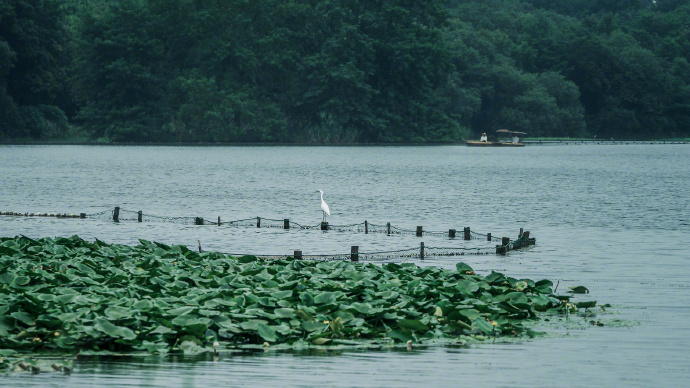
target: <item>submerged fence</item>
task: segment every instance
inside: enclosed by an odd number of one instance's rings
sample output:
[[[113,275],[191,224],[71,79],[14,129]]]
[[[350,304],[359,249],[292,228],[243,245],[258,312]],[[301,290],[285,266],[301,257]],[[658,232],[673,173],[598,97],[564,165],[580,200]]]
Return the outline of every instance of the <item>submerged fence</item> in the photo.
[[[514,241],[510,241],[505,245],[498,245],[495,247],[480,247],[474,248],[452,247],[427,247],[422,241],[419,248],[413,248],[397,250],[360,253],[359,246],[352,246],[350,254],[329,254],[303,255],[301,251],[295,250],[293,255],[250,255],[263,259],[285,259],[292,256],[296,259],[304,259],[320,261],[346,260],[357,261],[361,260],[372,261],[378,261],[394,259],[417,258],[423,260],[430,257],[452,257],[470,255],[479,255],[498,254],[505,255],[509,251],[529,246],[535,244],[535,239],[529,237],[529,232],[526,232]],[[226,253],[230,255],[238,257],[246,254]]]
[[[298,249],[291,255],[252,255],[260,258],[275,259],[290,257],[314,260],[383,260],[397,258],[418,258],[446,256],[479,255],[494,253],[504,255],[509,251],[535,244],[535,239],[530,237],[530,232],[521,228],[516,241],[506,237],[496,238],[490,233],[478,233],[465,226],[460,233],[456,228],[445,231],[428,231],[418,225],[414,230],[394,226],[389,222],[384,225],[366,222],[344,225],[330,225],[327,221],[314,225],[303,225],[287,219],[275,219],[259,217],[228,221],[224,221],[219,217],[210,219],[202,217],[175,217],[146,214],[141,211],[133,211],[115,207],[116,208],[89,214],[0,212],[0,216],[48,217],[111,220],[115,222],[162,222],[195,225],[203,225],[250,228],[269,228],[331,231],[357,233],[380,233],[390,235],[414,235],[418,237],[429,236],[455,238],[466,240],[500,241],[500,245],[484,247],[426,247],[423,241],[419,247],[400,250],[359,253],[359,246],[351,246],[350,254],[304,255]],[[240,256],[244,254],[226,253],[235,256]],[[202,251],[201,242],[198,251]]]

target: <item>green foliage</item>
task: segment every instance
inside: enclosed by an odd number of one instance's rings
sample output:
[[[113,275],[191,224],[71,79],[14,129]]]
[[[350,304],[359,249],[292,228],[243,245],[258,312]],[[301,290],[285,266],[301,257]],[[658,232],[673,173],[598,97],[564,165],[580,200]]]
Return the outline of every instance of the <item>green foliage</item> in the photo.
[[[77,38],[76,61],[79,73],[76,86],[77,96],[84,107],[78,118],[89,130],[93,138],[106,137],[114,140],[137,141],[148,140],[155,137],[160,130],[158,117],[163,113],[158,102],[163,94],[160,69],[164,46],[151,27],[157,20],[145,1],[130,0],[104,3],[99,2],[85,3],[80,11]]]
[[[35,139],[50,138],[56,138],[66,133],[69,125],[65,114],[59,107],[48,105],[39,105],[37,106],[20,106],[19,111],[23,123],[23,127],[27,130],[30,137]]]
[[[140,140],[166,138],[179,141],[290,141],[321,143],[413,141],[458,141],[463,133],[436,93],[446,87],[446,76],[452,68],[441,34],[446,10],[436,1],[394,4],[363,1],[344,2],[282,1],[267,0],[248,3],[240,1],[200,5],[196,2],[179,0],[172,2],[161,1],[104,3],[80,8],[77,50],[79,81],[77,90],[83,105],[79,118],[90,128],[94,137],[106,137],[116,140]],[[130,51],[148,54],[132,57]],[[132,21],[123,26],[121,20]]]
[[[688,4],[666,1],[663,7],[644,1],[580,1],[546,2],[541,1],[501,2],[464,1],[454,5],[456,17],[471,24],[477,53],[485,58],[479,77],[483,77],[482,107],[471,126],[485,132],[503,126],[524,131],[536,136],[588,136],[637,138],[674,136],[687,131],[688,111],[687,80],[680,80],[672,63],[682,63],[689,53],[686,39],[676,39],[682,32],[679,21],[689,12]],[[476,64],[476,53],[471,51],[470,59]]]
[[[598,136],[602,138],[684,137],[690,130],[690,40],[687,35],[690,4],[678,0],[650,1],[640,0],[494,1],[466,0],[382,1],[360,0],[231,0],[220,2],[188,0],[64,0],[14,0],[0,4],[0,139],[66,137],[71,131],[60,118],[35,111],[42,106],[54,106],[99,141],[260,142],[348,143],[355,142],[454,142],[503,127],[525,132],[530,136]]]
[[[62,107],[68,106],[70,98],[67,94],[65,72],[69,59],[64,48],[68,37],[63,13],[58,0],[17,0],[1,2],[0,7],[0,138],[41,138],[44,134],[49,136],[61,134],[67,127]]]
[[[460,262],[455,271],[407,264],[371,264],[285,260],[264,261],[252,256],[237,258],[213,252],[198,253],[181,246],[172,246],[141,240],[139,245],[133,247],[96,241],[92,243],[74,236],[69,238],[45,238],[36,240],[25,237],[0,238],[0,351],[11,349],[25,352],[132,351],[197,353],[209,349],[211,343],[218,341],[225,347],[246,347],[278,343],[296,347],[316,345],[355,345],[400,341],[450,343],[473,335],[510,336],[533,336],[532,325],[540,312],[565,313],[564,303],[552,293],[552,282],[515,279],[495,272],[485,277],[476,275],[470,266]],[[581,302],[578,308],[592,308],[592,302]]]

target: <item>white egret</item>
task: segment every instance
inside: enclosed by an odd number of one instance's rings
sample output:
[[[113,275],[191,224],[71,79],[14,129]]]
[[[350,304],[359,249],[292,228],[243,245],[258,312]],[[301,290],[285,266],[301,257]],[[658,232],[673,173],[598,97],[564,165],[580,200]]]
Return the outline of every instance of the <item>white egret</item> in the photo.
[[[322,190],[318,190],[316,191],[321,193],[321,207],[323,214],[323,222],[326,222],[326,217],[329,216],[330,216],[330,212],[329,207],[326,203],[323,198],[323,192]]]

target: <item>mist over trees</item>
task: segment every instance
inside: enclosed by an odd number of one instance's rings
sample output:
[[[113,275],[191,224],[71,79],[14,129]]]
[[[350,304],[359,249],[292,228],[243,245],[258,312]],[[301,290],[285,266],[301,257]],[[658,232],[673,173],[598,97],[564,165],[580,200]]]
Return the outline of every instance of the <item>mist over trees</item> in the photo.
[[[295,142],[305,143],[452,142],[505,128],[526,132],[532,137],[550,137],[649,138],[690,136],[690,3],[677,0],[503,0],[33,0],[0,0],[0,141],[65,139],[86,134],[90,140],[109,142]]]

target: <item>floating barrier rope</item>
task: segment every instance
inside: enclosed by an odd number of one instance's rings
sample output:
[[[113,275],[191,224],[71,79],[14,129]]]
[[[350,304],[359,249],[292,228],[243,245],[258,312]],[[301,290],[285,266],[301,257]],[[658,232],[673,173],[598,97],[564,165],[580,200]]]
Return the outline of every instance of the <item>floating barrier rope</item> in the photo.
[[[141,211],[132,211],[116,207],[112,210],[106,210],[89,214],[0,212],[0,216],[49,217],[112,220],[116,222],[128,221],[137,222],[162,222],[195,225],[207,225],[231,227],[296,229],[303,230],[325,230],[341,232],[364,233],[384,233],[390,235],[407,235],[445,237],[456,238],[456,229],[446,231],[424,231],[420,225],[415,230],[392,226],[389,222],[385,225],[373,224],[366,221],[362,223],[343,225],[331,225],[325,222],[315,225],[304,225],[285,219],[275,219],[259,217],[228,221],[222,221],[220,217],[214,222],[201,217],[175,217],[146,214]],[[295,251],[294,256],[305,259],[329,261],[336,260],[381,260],[412,257],[424,259],[425,257],[446,256],[479,255],[492,253],[505,254],[511,250],[518,249],[535,243],[535,238],[529,238],[529,232],[520,231],[519,238],[512,241],[506,237],[499,238],[493,237],[491,233],[483,234],[472,231],[468,228],[463,228],[461,237],[465,240],[480,240],[489,241],[500,240],[501,244],[494,247],[468,248],[460,247],[425,247],[422,242],[419,249],[414,248],[392,251],[361,253],[357,252],[358,247],[353,246],[351,254],[336,254],[302,255],[300,251]],[[277,259],[290,257],[286,255],[252,255],[260,258],[271,259]],[[246,256],[241,254],[225,253],[234,256]]]
[[[285,259],[297,256],[296,258],[318,261],[345,261],[349,260],[356,261],[360,260],[369,261],[389,261],[392,259],[403,259],[437,257],[450,257],[470,255],[486,255],[495,253],[495,248],[491,247],[479,248],[437,247],[424,247],[422,248],[413,248],[398,250],[361,253],[337,254],[292,255],[259,255],[228,253],[222,253],[233,257],[252,256],[267,260]]]
[[[341,232],[370,233],[380,233],[392,235],[409,235],[442,237],[449,236],[449,232],[455,230],[443,231],[426,231],[418,227],[414,229],[407,229],[394,226],[389,223],[385,225],[375,224],[365,221],[361,223],[344,225],[334,225],[321,223],[314,225],[305,225],[286,219],[275,219],[259,217],[228,221],[222,221],[219,216],[214,222],[209,218],[186,216],[179,216],[175,217],[155,215],[119,208],[112,210],[106,210],[94,213],[69,214],[65,213],[32,213],[10,212],[0,212],[0,215],[34,217],[81,218],[112,220],[119,222],[156,222],[195,225],[207,225],[233,227],[246,227],[315,230],[328,230]],[[480,239],[488,241],[500,240],[500,238],[493,237],[489,234],[477,233],[466,228],[469,234],[465,239]]]

